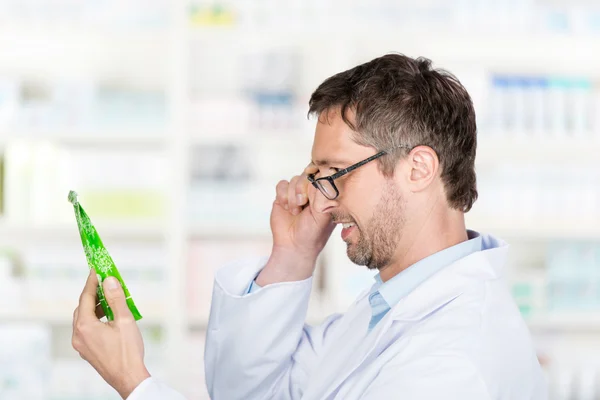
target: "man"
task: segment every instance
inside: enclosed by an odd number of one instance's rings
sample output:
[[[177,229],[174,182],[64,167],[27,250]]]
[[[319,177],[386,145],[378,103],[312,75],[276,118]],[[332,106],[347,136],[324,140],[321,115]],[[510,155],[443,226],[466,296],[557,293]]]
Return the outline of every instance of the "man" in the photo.
[[[221,269],[216,275],[205,357],[208,389],[214,400],[255,399],[351,400],[406,399],[506,400],[547,399],[545,382],[527,329],[500,275],[508,247],[501,240],[466,229],[464,216],[477,198],[475,169],[476,139],[475,111],[468,93],[452,75],[432,69],[430,61],[389,54],[333,76],[319,86],[310,99],[310,113],[318,116],[311,162],[302,175],[278,183],[271,215],[273,249],[269,259],[239,262]],[[151,377],[143,366],[141,337],[126,306],[120,288],[107,287],[108,299],[115,310],[117,330],[100,326],[93,314],[95,279],[91,274],[75,319],[74,346],[124,398],[139,400],[174,400],[182,397]],[[347,246],[347,255],[353,262],[379,271],[373,287],[358,298],[345,314],[333,315],[316,328],[304,325],[316,260],[337,224],[343,224],[341,235]]]

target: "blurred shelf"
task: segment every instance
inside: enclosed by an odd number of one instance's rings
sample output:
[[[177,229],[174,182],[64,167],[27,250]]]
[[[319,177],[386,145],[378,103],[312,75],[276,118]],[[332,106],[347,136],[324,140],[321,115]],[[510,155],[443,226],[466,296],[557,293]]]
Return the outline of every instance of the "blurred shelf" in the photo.
[[[258,129],[245,132],[228,134],[220,133],[219,135],[209,134],[205,135],[199,134],[192,134],[191,141],[194,145],[217,144],[229,144],[260,145],[266,142],[274,144],[282,144],[291,143],[297,146],[301,146],[312,147],[314,136],[314,131],[296,129],[292,130],[261,130]]]
[[[63,145],[84,146],[110,146],[161,147],[165,146],[167,142],[165,135],[159,134],[138,133],[132,134],[126,131],[120,132],[111,131],[99,133],[86,133],[83,131],[75,131],[66,129],[64,130],[34,132],[18,134],[9,134],[0,132],[0,145],[4,145],[13,141],[46,141],[56,143]]]
[[[597,165],[597,157],[600,152],[600,133],[590,133],[577,137],[555,138],[527,133],[517,134],[504,138],[500,137],[478,136],[477,155],[476,162],[480,165],[505,163],[510,164],[519,161],[527,163],[561,163],[570,165],[577,164],[590,164]]]
[[[544,315],[533,316],[525,320],[532,331],[550,331],[565,332],[569,331],[574,332],[593,332],[600,331],[600,311],[598,312],[561,312],[551,313]]]
[[[529,221],[516,215],[506,219],[494,218],[485,218],[467,213],[466,218],[467,227],[483,233],[488,233],[505,238],[518,238],[542,240],[569,239],[600,239],[600,226],[590,219],[587,223],[577,223],[573,222],[561,224],[550,220],[533,220]],[[206,225],[204,226],[191,226],[188,231],[188,237],[195,239],[227,239],[250,238],[271,239],[270,228],[266,225],[262,228],[254,226],[214,225]]]
[[[323,322],[326,318],[334,313],[331,309],[331,307],[325,306],[319,301],[316,295],[309,304],[309,308],[306,319],[306,323],[312,325],[317,325]],[[209,315],[203,316],[191,316],[188,321],[188,326],[190,330],[204,330],[208,327]]]
[[[10,312],[6,310],[0,311],[0,324],[7,323],[43,323],[58,326],[71,325],[73,320],[73,310],[67,310],[63,313],[54,312],[29,311],[25,310],[21,312]],[[166,319],[158,315],[151,315],[147,316],[143,315],[143,318],[137,323],[142,324],[155,326],[165,324]]]
[[[7,240],[17,238],[26,242],[31,238],[79,238],[79,233],[75,220],[72,224],[17,224],[9,222],[0,221],[0,239]],[[101,238],[129,239],[160,240],[164,239],[166,230],[163,224],[155,222],[140,222],[132,221],[128,223],[104,223],[95,221],[94,224]]]
[[[91,27],[87,25],[42,23],[34,25],[23,23],[21,24],[3,24],[0,28],[0,46],[12,46],[16,48],[22,44],[38,42],[47,42],[60,43],[60,46],[81,45],[87,42],[111,44],[115,47],[124,46],[132,46],[138,43],[154,43],[158,45],[162,42],[166,43],[170,31],[165,28],[136,28],[120,29],[116,27]]]
[[[193,317],[189,318],[188,323],[188,328],[191,330],[197,330],[199,331],[206,330],[208,326],[208,317],[203,317],[195,316],[197,317]]]
[[[7,76],[41,78],[46,80],[71,78],[75,80],[82,79],[86,80],[104,78],[109,80],[126,79],[128,83],[153,87],[162,86],[167,83],[169,57],[164,57],[169,51],[170,36],[162,31],[123,31],[107,29],[47,28],[0,28],[0,73]]]
[[[193,225],[188,230],[188,237],[192,239],[222,239],[246,239],[250,238],[257,239],[271,239],[272,235],[267,221],[265,226],[262,227],[242,225],[237,226],[233,225]]]
[[[460,61],[464,64],[472,62],[474,66],[499,68],[504,71],[530,72],[568,72],[589,74],[595,76],[600,76],[600,45],[594,35],[586,35],[518,32],[484,32],[476,33],[451,30],[422,32],[411,30],[385,28],[381,29],[374,28],[338,29],[334,26],[308,29],[282,26],[253,29],[235,26],[218,26],[216,27],[194,27],[190,29],[190,35],[193,40],[201,41],[206,46],[218,46],[229,45],[241,48],[281,45],[311,49],[321,46],[343,48],[345,52],[349,52],[348,44],[362,53],[364,58],[368,58],[372,55],[393,52],[400,52],[414,57],[424,56],[438,62]],[[325,34],[328,40],[322,41]]]
[[[542,240],[565,239],[600,239],[600,226],[593,219],[588,219],[586,223],[578,223],[575,221],[568,223],[560,223],[550,220],[537,219],[529,221],[522,217],[516,215],[502,219],[500,218],[490,218],[467,214],[466,215],[466,223],[468,228],[478,231],[492,234],[507,238],[520,238]]]

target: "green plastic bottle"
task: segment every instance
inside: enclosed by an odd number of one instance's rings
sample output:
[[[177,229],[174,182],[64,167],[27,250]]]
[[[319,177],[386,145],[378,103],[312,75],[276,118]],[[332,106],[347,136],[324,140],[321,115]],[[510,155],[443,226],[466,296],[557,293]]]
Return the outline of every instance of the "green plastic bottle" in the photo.
[[[76,192],[70,191],[68,197],[69,202],[73,204],[78,227],[89,268],[93,268],[98,278],[99,285],[97,291],[99,301],[108,321],[114,320],[114,315],[105,298],[103,290],[102,283],[107,277],[112,276],[118,280],[123,288],[125,295],[127,304],[133,315],[136,321],[142,318],[120,274],[88,216],[78,201]]]

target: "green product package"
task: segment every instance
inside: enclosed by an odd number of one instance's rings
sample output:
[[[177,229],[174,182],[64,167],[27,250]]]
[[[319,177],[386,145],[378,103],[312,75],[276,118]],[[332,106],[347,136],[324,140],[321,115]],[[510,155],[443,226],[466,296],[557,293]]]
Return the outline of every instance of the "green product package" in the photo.
[[[88,216],[78,201],[76,192],[70,191],[68,197],[69,202],[73,204],[78,227],[85,253],[89,268],[93,268],[97,274],[99,285],[97,291],[98,298],[102,308],[108,320],[113,321],[114,315],[106,300],[103,290],[102,283],[107,277],[112,276],[117,278],[124,290],[127,304],[133,315],[136,321],[142,318],[120,274]]]

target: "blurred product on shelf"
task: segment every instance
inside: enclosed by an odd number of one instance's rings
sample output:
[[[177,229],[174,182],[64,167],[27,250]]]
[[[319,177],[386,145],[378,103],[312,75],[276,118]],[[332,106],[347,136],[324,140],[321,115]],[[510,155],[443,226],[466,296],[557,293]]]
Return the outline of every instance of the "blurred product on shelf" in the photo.
[[[41,224],[62,220],[66,221],[68,207],[59,204],[60,191],[68,190],[67,184],[71,174],[77,170],[69,167],[67,151],[49,142],[37,142],[15,141],[6,145],[4,151],[4,213],[6,222],[23,223],[35,222]]]
[[[284,48],[245,54],[238,60],[241,67],[242,93],[252,101],[253,107],[250,114],[250,126],[258,129],[277,130],[289,130],[297,126],[297,119],[294,114],[294,107],[297,101],[297,88],[300,83],[302,59],[300,52],[291,48]]]
[[[594,400],[600,397],[600,365],[583,365],[566,366],[549,375],[550,400]]]
[[[122,398],[109,386],[105,382],[91,366],[81,359],[59,358],[52,361],[51,386],[44,400],[118,400]]]
[[[25,315],[42,316],[46,315],[52,318],[58,318],[68,322],[71,315],[68,311],[76,307],[76,302],[81,292],[81,287],[87,276],[86,261],[75,236],[71,246],[60,245],[60,242],[50,242],[43,245],[36,243],[23,248],[22,254],[24,274],[24,297]],[[123,243],[113,243],[109,240],[104,240],[112,256],[124,276],[139,308],[148,311],[143,315],[148,319],[157,318],[165,312],[166,298],[156,294],[163,293],[160,288],[166,274],[166,255],[164,249],[151,244]],[[53,298],[52,302],[48,303],[48,298]]]
[[[545,260],[540,269],[526,264],[519,264],[510,280],[513,295],[522,313],[527,320],[540,322],[540,327],[553,327],[544,323],[552,320],[553,316],[564,317],[564,323],[568,322],[569,317],[580,316],[581,323],[585,323],[585,316],[592,317],[597,316],[600,311],[600,242],[586,241],[552,241],[547,243],[545,247]],[[555,325],[561,324],[559,319]]]
[[[549,246],[547,256],[547,285],[548,307],[550,311],[600,311],[600,244],[587,242],[569,242],[565,243],[555,243]]]
[[[210,233],[212,228],[217,228],[224,232],[230,228],[235,236],[235,227],[255,228],[268,221],[273,195],[271,186],[267,189],[265,183],[255,179],[255,173],[250,148],[233,144],[209,145],[196,146],[192,151],[190,170],[189,203],[189,218],[193,226],[201,227],[206,233]]]
[[[528,161],[529,162],[515,164],[507,161],[499,163],[492,167],[482,168],[478,171],[480,197],[473,211],[473,216],[493,216],[496,221],[506,221],[519,227],[538,225],[538,229],[546,229],[559,235],[563,226],[587,228],[596,226],[591,222],[600,218],[600,169],[594,166],[579,165]],[[507,154],[507,159],[511,156]]]
[[[254,138],[255,132],[249,129],[250,123],[251,103],[249,100],[239,97],[228,98],[216,97],[214,98],[198,99],[192,100],[190,107],[189,118],[189,124],[191,132],[191,136],[196,136],[204,140],[213,139],[218,139],[225,140],[229,137],[233,139]]]
[[[554,334],[547,337],[538,338],[538,342],[546,342],[546,348],[543,355],[549,390],[549,400],[595,400],[600,398],[600,352],[597,346],[597,339],[592,335],[575,336],[561,339]]]
[[[201,328],[208,320],[214,280],[214,272],[223,265],[244,258],[258,256],[269,257],[272,244],[270,238],[260,239],[247,238],[238,240],[233,239],[223,240],[214,239],[196,240],[190,243],[188,253],[187,271],[186,272],[188,313],[193,322],[198,322]],[[202,364],[197,361],[202,360],[194,355],[193,364]]]
[[[107,384],[89,364],[80,358],[70,345],[70,329],[61,328],[52,329],[53,352],[56,353],[52,362],[52,368],[49,377],[49,388],[45,395],[44,400],[117,400],[121,398],[115,390]],[[154,374],[163,375],[165,369],[162,365],[165,349],[165,342],[163,330],[159,328],[152,328],[142,327],[141,330],[145,340],[145,358],[149,371]]]
[[[527,137],[548,138],[575,138],[600,140],[600,84],[586,77],[493,75],[489,87],[487,119],[481,128],[484,137],[491,136],[502,138],[522,138]]]
[[[189,9],[189,18],[192,25],[197,26],[229,26],[234,25],[236,21],[235,14],[227,5],[220,2],[211,2],[207,4],[197,4],[200,2],[191,2]]]
[[[288,46],[274,48],[243,50],[238,53],[221,52],[218,59],[208,63],[203,60],[206,51],[203,46],[196,43],[191,48],[194,70],[192,92],[192,104],[190,108],[190,120],[194,132],[203,137],[220,136],[226,135],[233,136],[239,135],[244,136],[266,132],[293,139],[295,133],[306,127],[303,123],[307,120],[305,103],[300,103],[300,87],[302,83],[302,54],[299,49]],[[218,74],[227,83],[214,85],[221,82],[206,78]],[[220,67],[210,68],[218,64]],[[196,63],[202,63],[198,68]]]
[[[5,182],[4,184],[5,178],[4,170],[5,168],[5,159],[2,147],[0,146],[0,218],[4,215],[5,211]]]
[[[519,271],[516,277],[512,277],[511,284],[513,297],[520,310],[523,317],[527,320],[546,311],[546,291],[547,281],[545,271],[529,270],[524,266],[519,266]]]
[[[167,0],[104,0],[100,2],[89,0],[55,0],[51,1],[41,0],[29,0],[25,2],[21,0],[3,0],[0,6],[0,25],[19,26],[26,26],[36,28],[42,28],[49,26],[56,28],[65,27],[108,28],[116,28],[128,30],[137,29],[162,28],[168,24]]]
[[[479,126],[482,140],[490,138],[503,139],[572,139],[600,141],[600,82],[588,77],[505,75],[492,74],[490,78],[481,85],[484,96],[479,102],[479,109],[484,110]],[[286,70],[286,65],[299,65],[292,51],[261,53],[235,60],[247,71],[239,79],[244,82],[238,90],[238,96],[195,99],[190,109],[190,121],[194,130],[206,137],[244,137],[263,132],[275,132],[282,137],[291,137],[290,133],[302,133],[303,107],[299,101],[299,90],[291,83],[299,81],[300,73],[292,69]],[[198,84],[197,91],[202,91],[202,84]],[[281,71],[277,76],[273,71]]]
[[[5,400],[46,400],[50,382],[50,374],[52,366],[51,359],[51,333],[49,328],[40,324],[30,323],[32,324],[0,324],[0,343],[4,344],[0,349],[0,399]]]
[[[5,149],[4,178],[4,185],[3,189],[6,221],[15,224],[55,224],[67,222],[73,219],[64,203],[64,193],[69,191],[69,187],[81,187],[79,191],[86,202],[87,208],[97,216],[99,220],[119,220],[123,218],[140,221],[158,221],[165,215],[165,194],[163,188],[168,171],[165,156],[161,152],[138,150],[111,150],[62,147],[45,141],[20,141],[14,140],[7,144]]]
[[[189,367],[186,371],[186,377],[187,387],[182,391],[187,400],[210,400],[208,392],[206,388],[205,377],[204,363],[196,361],[204,359],[204,354],[206,335],[207,334],[203,331],[194,330],[196,331],[191,332],[188,344],[188,350],[187,354],[189,358],[186,363]]]
[[[0,248],[0,294],[0,310],[6,310],[17,315],[25,309],[26,302],[24,289],[25,283],[14,252]]]
[[[246,182],[250,180],[253,174],[251,156],[245,147],[231,143],[229,144],[205,145],[194,147],[190,163],[191,184],[201,184],[205,181],[215,181],[236,183]]]
[[[16,80],[8,79],[3,76],[0,80],[0,131],[3,131],[11,125],[19,107],[19,88]]]
[[[563,1],[555,2],[528,0],[515,1],[511,0],[463,0],[456,2],[437,0],[422,2],[411,2],[392,0],[384,0],[374,3],[370,0],[353,0],[349,1],[333,0],[274,2],[270,0],[234,1],[194,0],[188,12],[190,23],[194,26],[206,27],[213,26],[238,26],[245,29],[304,29],[308,27],[331,31],[352,25],[354,29],[395,29],[400,25],[404,31],[429,32],[433,26],[439,31],[475,32],[495,32],[508,34],[540,32],[589,34],[600,32],[600,6],[592,2],[569,4]]]
[[[151,135],[164,130],[166,123],[166,101],[164,91],[137,87],[109,81],[79,80],[60,80],[50,81],[29,79],[19,80],[4,78],[0,81],[0,138],[8,136],[14,137],[35,135],[36,137],[55,134],[60,130],[76,131],[83,135],[96,135],[116,130],[125,131],[129,134],[138,134]]]

